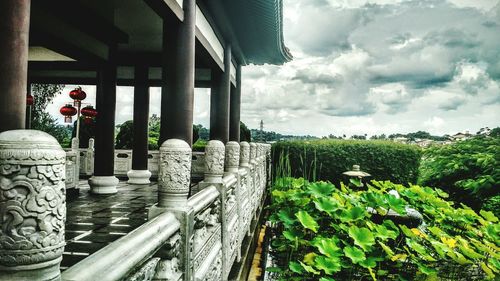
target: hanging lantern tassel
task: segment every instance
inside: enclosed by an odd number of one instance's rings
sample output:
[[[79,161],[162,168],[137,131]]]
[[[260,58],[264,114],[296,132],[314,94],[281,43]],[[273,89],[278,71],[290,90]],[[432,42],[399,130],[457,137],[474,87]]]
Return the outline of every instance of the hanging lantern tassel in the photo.
[[[84,119],[84,123],[88,125],[91,124],[92,124],[93,118],[97,116],[97,112],[91,105],[85,107],[81,110],[81,114],[85,117]]]
[[[77,113],[77,109],[70,104],[67,104],[60,109],[60,113],[64,116],[65,123],[71,123],[72,121],[72,116],[76,115]]]

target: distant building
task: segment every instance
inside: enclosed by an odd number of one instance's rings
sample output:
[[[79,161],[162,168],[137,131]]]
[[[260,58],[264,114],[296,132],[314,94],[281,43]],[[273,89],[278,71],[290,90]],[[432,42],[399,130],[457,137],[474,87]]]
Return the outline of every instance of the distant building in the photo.
[[[451,141],[460,141],[468,139],[472,137],[473,135],[468,131],[464,131],[466,132],[460,132],[456,134],[449,137]]]
[[[483,127],[485,128],[480,128],[478,132],[477,131],[476,135],[483,135],[487,136],[490,135],[491,129],[488,127]]]

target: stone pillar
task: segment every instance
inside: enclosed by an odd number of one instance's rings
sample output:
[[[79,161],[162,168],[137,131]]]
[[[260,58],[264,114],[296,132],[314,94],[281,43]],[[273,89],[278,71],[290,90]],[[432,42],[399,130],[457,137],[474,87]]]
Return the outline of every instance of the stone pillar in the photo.
[[[240,140],[240,119],[241,97],[241,65],[238,65],[236,69],[236,87],[231,87],[230,100],[230,131],[229,140],[239,142]]]
[[[237,142],[233,141],[229,141],[226,145],[225,156],[225,162],[224,166],[225,168],[225,172],[230,173],[238,173],[239,169],[240,153],[240,146]]]
[[[249,167],[250,155],[250,146],[248,142],[244,141],[242,142],[240,142],[240,166],[245,168]]]
[[[210,122],[210,140],[221,140],[225,145],[229,140],[229,112],[230,90],[231,83],[230,82],[231,56],[231,46],[226,44],[224,51],[224,72],[220,74],[215,73],[212,78],[211,99]]]
[[[97,86],[96,97],[97,110],[99,113],[96,118],[95,160],[94,165],[94,174],[89,180],[89,184],[91,188],[91,192],[95,194],[111,194],[117,192],[118,179],[114,175],[115,122],[116,94],[116,87],[117,71],[116,66],[106,65],[99,73],[99,82]]]
[[[188,143],[183,140],[175,139],[169,139],[160,146],[160,165],[158,179],[158,207],[163,208],[174,207],[178,208],[180,206],[187,205],[187,201],[189,192],[191,167],[192,151]]]
[[[0,225],[2,229],[0,233],[0,280],[59,280],[60,274],[59,266],[61,261],[65,243],[64,228],[66,214],[65,195],[65,159],[66,155],[55,138],[44,132],[32,130],[14,130],[0,133]]]
[[[210,140],[207,144],[205,151],[205,171],[203,183],[206,184],[222,183],[222,177],[224,173],[225,148],[225,146],[221,141],[215,140]]]
[[[163,31],[163,66],[162,77],[163,83],[162,90],[161,113],[160,143],[168,139],[181,139],[192,145],[193,108],[195,73],[195,34],[196,12],[196,0],[183,0],[184,20],[180,23],[170,21],[164,18]]]
[[[2,0],[0,3],[0,92],[0,132],[9,130],[25,128],[27,71],[28,59],[29,25],[30,19],[30,0]]]
[[[257,153],[257,144],[253,142],[251,142],[250,145],[250,164],[254,164],[256,163],[255,159],[256,161]]]
[[[149,110],[149,95],[148,74],[149,67],[140,65],[135,67],[134,103],[134,115],[133,120],[134,132],[132,158],[132,170],[128,171],[127,175],[129,179],[128,184],[149,184],[150,182],[151,173],[148,169],[148,132]]]
[[[194,220],[193,208],[188,205],[188,199],[190,184],[192,153],[190,145],[183,140],[177,139],[169,139],[163,143],[160,149],[160,162],[158,178],[158,203],[153,205],[149,210],[148,218],[151,219],[167,211],[172,212],[181,224],[180,230],[181,234],[180,240],[175,242],[178,246],[180,253],[175,255],[180,257],[179,266],[175,265],[172,267],[163,255],[165,251],[160,251],[161,257],[160,265],[157,269],[156,274],[158,278],[152,280],[170,280],[174,275],[183,274],[182,280],[191,280],[191,268],[192,236]]]

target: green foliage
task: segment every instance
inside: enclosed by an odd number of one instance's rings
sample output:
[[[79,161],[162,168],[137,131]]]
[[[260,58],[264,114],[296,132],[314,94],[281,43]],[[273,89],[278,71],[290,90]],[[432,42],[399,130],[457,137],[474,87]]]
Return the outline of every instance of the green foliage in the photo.
[[[419,183],[420,185],[439,186],[450,194],[450,199],[456,202],[461,202],[470,206],[477,211],[483,207],[483,203],[490,211],[495,211],[498,217],[500,210],[498,207],[498,197],[489,202],[489,199],[498,194],[500,186],[500,138],[496,137],[477,137],[468,140],[457,142],[453,144],[429,148],[425,151],[421,161]]]
[[[79,147],[82,148],[88,148],[89,139],[93,137],[95,140],[95,135],[96,121],[94,117],[89,125],[84,122],[84,118],[82,115],[80,118],[80,126],[79,143]],[[77,124],[76,119],[73,124],[72,134],[71,136],[72,138],[76,137]]]
[[[116,136],[116,141],[115,148],[120,149],[132,149],[133,145],[133,120],[129,120],[117,126],[119,130],[118,134]]]
[[[205,148],[208,142],[207,141],[202,139],[199,139],[193,144],[192,149],[193,151],[202,152],[206,151],[205,150]]]
[[[50,134],[58,140],[62,147],[70,147],[71,143],[71,129],[66,126],[58,124],[55,118],[52,117],[49,113],[45,111],[46,107],[50,104],[55,96],[61,94],[62,89],[64,89],[64,85],[54,84],[31,84],[31,93],[34,98],[34,103],[31,109],[31,129],[43,131]]]
[[[345,177],[341,173],[352,169],[352,165],[359,164],[363,170],[371,174],[375,180],[390,180],[397,183],[415,183],[417,179],[419,165],[421,154],[420,148],[413,146],[386,141],[378,141],[373,140],[367,141],[345,140],[317,140],[315,141],[296,141],[278,142],[273,145],[273,162],[278,164],[284,160],[289,162],[288,167],[288,175],[299,177],[303,177],[314,180],[314,179],[327,180],[331,182],[336,182]],[[278,165],[277,172],[284,168]]]
[[[252,142],[251,141],[252,139],[250,130],[248,128],[241,120],[240,122],[240,141]]]
[[[280,280],[470,280],[495,280],[500,274],[500,242],[499,238],[500,226],[498,219],[492,212],[482,211],[478,214],[466,206],[454,207],[452,202],[446,201],[447,194],[440,190],[416,185],[405,186],[385,181],[372,181],[365,190],[352,190],[342,184],[339,189],[329,182],[309,182],[301,178],[277,178],[271,191],[270,218],[275,236],[271,242],[272,252],[278,264],[272,270]],[[403,224],[394,223],[397,217],[387,215],[389,209],[403,216],[406,215],[407,206],[416,209],[423,215],[426,225],[416,228]],[[400,199],[387,192],[395,189],[400,195]]]
[[[133,145],[133,120],[129,120],[117,126],[118,132],[116,135],[116,142],[115,147],[118,149],[132,149]],[[160,117],[154,115],[149,119],[148,140],[148,150],[159,150],[159,145],[158,143],[160,135],[160,129],[161,121]],[[200,125],[193,125],[193,142],[196,142],[199,138]]]

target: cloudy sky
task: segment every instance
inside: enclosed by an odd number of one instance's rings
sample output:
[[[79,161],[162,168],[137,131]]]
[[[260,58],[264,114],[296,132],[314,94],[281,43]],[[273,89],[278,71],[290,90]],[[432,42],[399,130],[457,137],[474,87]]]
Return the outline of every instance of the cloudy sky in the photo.
[[[323,0],[284,0],[284,21],[285,41],[294,56],[294,60],[282,66],[250,66],[243,68],[242,121],[252,128],[257,128],[260,120],[264,121],[265,129],[287,134],[338,135],[395,133],[425,130],[435,134],[449,134],[467,130],[474,132],[485,126],[493,127],[500,126],[500,0]],[[209,90],[197,89],[195,95],[195,122],[209,126]],[[132,89],[120,87],[117,111],[117,123],[132,119]],[[159,89],[152,88],[151,113],[159,113]],[[94,93],[91,86],[87,91]]]

